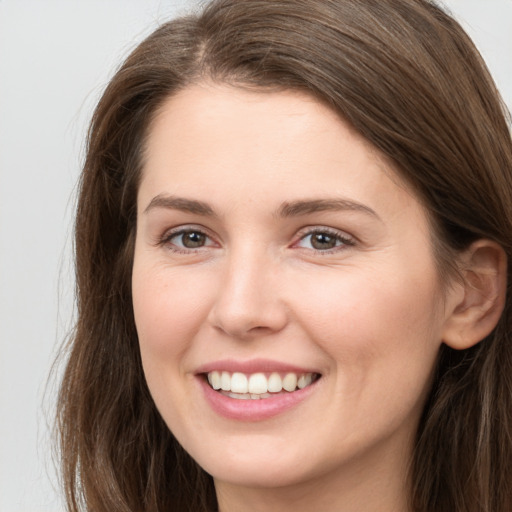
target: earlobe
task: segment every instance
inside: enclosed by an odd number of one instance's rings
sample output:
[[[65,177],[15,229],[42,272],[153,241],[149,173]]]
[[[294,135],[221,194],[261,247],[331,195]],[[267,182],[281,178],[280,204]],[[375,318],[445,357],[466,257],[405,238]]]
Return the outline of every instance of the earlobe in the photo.
[[[460,261],[463,282],[457,283],[453,290],[453,299],[443,330],[443,342],[452,348],[458,350],[466,349],[478,343],[491,333],[497,324],[504,308],[506,297],[507,265],[507,257],[502,247],[491,240],[481,239],[472,244],[461,256]]]

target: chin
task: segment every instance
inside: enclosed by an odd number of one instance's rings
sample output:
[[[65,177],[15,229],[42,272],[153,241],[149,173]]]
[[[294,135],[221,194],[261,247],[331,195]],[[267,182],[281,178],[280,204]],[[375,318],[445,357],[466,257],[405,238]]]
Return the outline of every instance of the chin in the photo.
[[[268,434],[255,434],[248,436],[232,436],[224,442],[217,442],[202,450],[196,450],[189,453],[203,469],[217,481],[248,487],[264,487],[273,488],[293,485],[314,477],[314,461],[309,457],[305,456],[304,443],[287,440],[288,446],[283,446],[283,438],[270,439]]]
[[[314,477],[304,472],[300,472],[297,467],[291,466],[288,464],[275,464],[275,458],[264,465],[248,464],[243,464],[236,462],[225,464],[213,464],[203,467],[213,478],[217,482],[222,482],[241,487],[258,488],[280,488],[292,486],[300,484]]]

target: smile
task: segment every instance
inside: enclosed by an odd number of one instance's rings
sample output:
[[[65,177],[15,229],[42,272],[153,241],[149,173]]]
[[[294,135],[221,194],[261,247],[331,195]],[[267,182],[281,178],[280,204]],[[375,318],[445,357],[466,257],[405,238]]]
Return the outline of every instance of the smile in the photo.
[[[318,378],[318,374],[312,373],[301,373],[289,372],[282,374],[275,372],[268,374],[262,372],[247,374],[239,372],[219,371],[212,371],[207,373],[207,379],[212,389],[218,391],[222,394],[231,398],[240,399],[264,399],[284,393],[291,393],[297,390],[303,389],[309,386]]]
[[[195,372],[196,380],[208,405],[214,413],[230,420],[246,422],[258,422],[280,415],[298,407],[304,402],[308,402],[310,397],[316,395],[315,390],[321,386],[322,374],[314,369],[292,365],[286,362],[259,358],[245,361],[226,359],[208,363],[197,368]]]

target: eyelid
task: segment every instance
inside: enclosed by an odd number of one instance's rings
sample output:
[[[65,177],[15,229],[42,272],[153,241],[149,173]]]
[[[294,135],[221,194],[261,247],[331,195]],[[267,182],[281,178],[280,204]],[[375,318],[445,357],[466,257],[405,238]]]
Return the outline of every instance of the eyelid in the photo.
[[[296,248],[314,252],[318,254],[325,255],[345,250],[349,247],[351,247],[357,244],[357,239],[345,231],[330,227],[318,225],[319,226],[308,226],[302,229],[297,233],[295,242],[291,245]],[[298,244],[306,238],[318,233],[327,234],[337,239],[341,244],[329,249],[322,250],[313,248],[300,247]]]
[[[156,245],[169,247],[173,252],[182,253],[191,253],[196,252],[219,245],[214,236],[205,228],[199,225],[193,224],[188,225],[181,225],[165,230],[163,234],[159,236],[156,242]],[[196,248],[184,248],[176,245],[171,242],[170,239],[189,232],[198,232],[214,243]],[[170,248],[169,246],[173,246],[175,248]]]
[[[345,250],[349,247],[356,245],[357,239],[345,231],[327,226],[317,225],[312,226],[307,226],[299,230],[294,238],[290,247],[325,255]],[[155,245],[160,246],[165,246],[174,252],[180,253],[193,253],[213,247],[219,247],[216,237],[207,229],[200,225],[193,224],[181,225],[165,230],[162,235],[157,238]],[[299,244],[307,237],[319,233],[326,234],[333,237],[341,243],[331,248],[325,249],[321,249],[302,247]],[[196,232],[205,236],[210,241],[206,245],[195,248],[186,248],[172,243],[170,239],[189,232]]]

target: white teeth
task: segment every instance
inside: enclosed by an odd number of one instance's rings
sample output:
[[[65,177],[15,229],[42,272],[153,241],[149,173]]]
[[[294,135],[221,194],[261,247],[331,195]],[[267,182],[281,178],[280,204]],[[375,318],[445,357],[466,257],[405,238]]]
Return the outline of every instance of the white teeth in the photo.
[[[253,394],[259,394],[268,392],[267,379],[263,373],[257,373],[251,375],[249,379],[248,387],[248,391]]]
[[[238,393],[248,393],[248,380],[246,376],[242,373],[234,372],[231,378],[231,392]]]
[[[297,386],[297,376],[293,373],[287,373],[283,380],[283,387],[285,390],[290,392],[295,390]]]
[[[306,387],[312,383],[312,375],[310,374],[305,374],[300,376],[297,383],[297,387],[302,390],[305,386]]]
[[[267,398],[273,393],[278,393],[283,391],[292,392],[297,389],[302,389],[312,384],[315,375],[311,373],[297,374],[290,372],[281,377],[280,373],[272,372],[268,378],[265,374],[260,372],[248,375],[238,372],[231,373],[226,371],[213,371],[208,373],[207,378],[210,385],[213,389],[226,392],[225,394],[233,398],[246,399],[254,399]]]
[[[221,375],[221,385],[220,389],[224,391],[230,391],[231,389],[231,376],[228,372],[224,371],[223,371]]]
[[[208,374],[208,380],[210,384],[214,390],[218,390],[221,389],[221,376],[219,372],[217,371],[213,371]]]
[[[251,395],[248,393],[237,393],[231,392],[226,395],[232,398],[246,400],[251,398]]]
[[[268,391],[271,392],[280,392],[282,389],[282,380],[279,374],[277,373],[272,373],[269,378],[268,381]]]
[[[227,392],[226,395],[232,398],[245,400],[250,399],[260,399],[267,398],[271,396],[269,393],[256,394],[244,393],[237,393]]]

